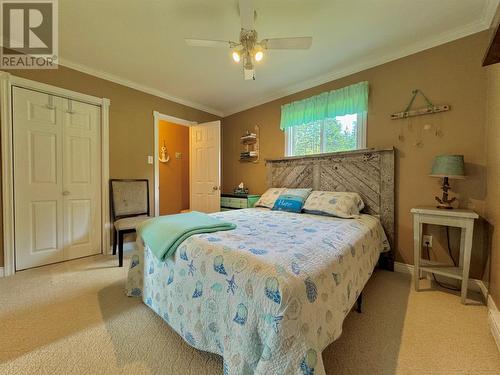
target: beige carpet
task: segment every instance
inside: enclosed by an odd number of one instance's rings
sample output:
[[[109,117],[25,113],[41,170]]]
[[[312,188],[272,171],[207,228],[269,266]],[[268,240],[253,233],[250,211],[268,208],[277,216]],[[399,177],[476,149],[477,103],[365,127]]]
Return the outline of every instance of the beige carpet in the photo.
[[[0,279],[0,374],[222,374],[222,363],[220,357],[192,349],[157,316],[137,299],[125,297],[123,293],[126,268],[119,269],[115,258],[99,256],[18,273],[13,277]],[[486,307],[472,300],[469,306],[461,305],[458,297],[443,291],[428,290],[417,293],[413,292],[408,275],[379,271],[372,277],[365,291],[364,313],[351,313],[345,321],[343,336],[323,352],[327,374],[500,374],[500,355],[488,330]]]

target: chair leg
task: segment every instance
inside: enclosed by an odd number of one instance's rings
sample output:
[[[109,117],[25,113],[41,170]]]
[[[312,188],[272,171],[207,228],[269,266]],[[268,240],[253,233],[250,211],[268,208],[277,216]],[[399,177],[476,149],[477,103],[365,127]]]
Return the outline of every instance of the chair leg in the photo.
[[[124,233],[120,231],[118,232],[119,242],[118,246],[119,256],[119,267],[123,267],[123,251]]]
[[[117,243],[117,231],[114,227],[113,229],[113,255],[116,255]]]
[[[356,307],[356,311],[359,313],[363,312],[362,311],[362,294],[361,292],[356,302],[357,306]]]

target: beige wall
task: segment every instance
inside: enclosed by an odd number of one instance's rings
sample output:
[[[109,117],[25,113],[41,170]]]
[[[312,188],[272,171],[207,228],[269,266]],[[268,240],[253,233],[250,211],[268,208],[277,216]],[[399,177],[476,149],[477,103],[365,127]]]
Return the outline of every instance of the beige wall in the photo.
[[[396,176],[396,226],[398,245],[396,252],[397,261],[412,263],[412,232],[410,210],[413,206],[423,204],[434,204],[434,195],[439,194],[440,180],[428,176],[432,160],[435,155],[445,153],[457,153],[465,155],[468,178],[463,181],[452,181],[453,193],[459,197],[460,205],[476,209],[480,215],[484,215],[486,157],[484,133],[485,129],[486,71],[481,66],[482,58],[488,43],[488,33],[484,32],[401,59],[264,104],[228,117],[223,120],[223,190],[229,191],[242,180],[250,189],[251,193],[262,193],[266,188],[265,162],[253,164],[238,162],[239,136],[256,124],[260,125],[262,159],[284,157],[284,134],[279,128],[280,108],[282,104],[365,80],[370,83],[367,146],[380,148],[393,146],[397,147]],[[389,119],[390,113],[402,111],[410,100],[411,90],[419,87],[435,104],[450,104],[452,109],[445,113],[395,121]],[[471,271],[473,276],[482,278],[487,258],[484,243],[483,225],[478,225],[475,235],[475,244]],[[444,228],[427,229],[434,237],[434,249],[439,259],[446,260]],[[456,260],[458,248],[456,231],[452,229],[452,244]],[[398,141],[398,136],[404,128],[404,142]],[[424,124],[430,124],[433,128],[427,132],[423,130]],[[436,136],[435,131],[440,129],[443,136]],[[414,144],[419,140],[423,141],[421,147]]]
[[[178,213],[182,210],[189,209],[189,127],[171,123],[164,121],[159,121],[159,143],[158,147],[160,155],[162,145],[165,144],[170,160],[166,163],[159,163],[159,181],[160,213],[162,215],[173,214]],[[176,153],[181,153],[179,160],[175,157]]]
[[[110,114],[110,178],[148,178],[150,182],[151,208],[153,211],[153,166],[147,163],[147,155],[153,155],[154,146],[153,121],[153,111],[192,121],[203,122],[217,119],[219,117],[185,106],[117,84],[67,68],[61,67],[56,70],[29,70],[9,71],[14,75],[98,97],[105,97],[111,99]],[[3,246],[0,250],[0,266],[3,266]]]
[[[490,292],[497,306],[500,306],[500,62],[487,68],[488,81],[487,92],[487,125],[486,136],[487,164],[488,168],[487,173],[486,204],[485,215],[491,226],[491,234],[490,238],[491,250],[490,279]]]

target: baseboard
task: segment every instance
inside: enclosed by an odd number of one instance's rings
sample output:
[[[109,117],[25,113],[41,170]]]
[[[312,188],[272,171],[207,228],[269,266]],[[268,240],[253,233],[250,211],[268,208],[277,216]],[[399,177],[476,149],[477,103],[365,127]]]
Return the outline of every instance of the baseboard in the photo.
[[[4,277],[4,267],[0,267],[0,277]]]
[[[474,279],[469,279],[468,285],[468,289],[477,292],[481,293],[487,302],[491,299],[488,293],[488,289],[482,280]],[[398,262],[394,262],[394,268],[395,272],[403,273],[413,275],[414,265]],[[443,276],[438,276],[442,279],[444,278],[446,282],[452,283],[457,281],[454,279],[447,278]]]
[[[490,309],[489,311],[488,318],[490,329],[496,343],[498,349],[500,352],[500,313],[497,309],[496,311]]]
[[[397,262],[394,262],[394,271],[400,273],[410,274],[413,275],[413,265],[408,264],[399,262],[395,261]]]

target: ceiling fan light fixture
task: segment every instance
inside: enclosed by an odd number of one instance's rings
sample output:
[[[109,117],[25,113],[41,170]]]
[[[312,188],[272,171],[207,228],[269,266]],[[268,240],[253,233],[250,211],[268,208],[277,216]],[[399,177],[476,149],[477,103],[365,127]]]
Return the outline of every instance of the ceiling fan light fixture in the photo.
[[[254,57],[255,59],[255,61],[260,62],[263,58],[264,56],[263,51],[259,50],[255,53]]]
[[[234,62],[239,63],[241,59],[241,56],[239,51],[234,50],[232,53],[232,57],[234,61]]]

